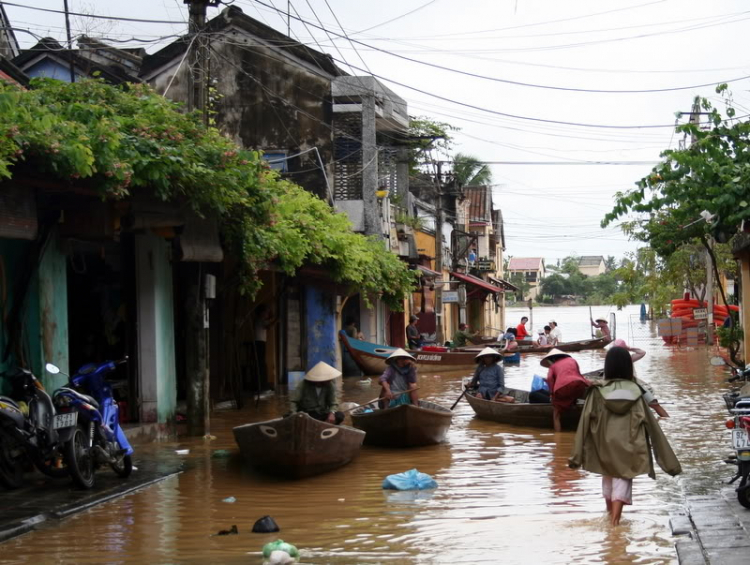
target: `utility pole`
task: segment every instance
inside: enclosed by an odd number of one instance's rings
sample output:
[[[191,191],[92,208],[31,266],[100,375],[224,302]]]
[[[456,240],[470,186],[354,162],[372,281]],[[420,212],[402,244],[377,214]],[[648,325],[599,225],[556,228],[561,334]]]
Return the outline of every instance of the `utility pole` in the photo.
[[[443,252],[442,231],[443,219],[442,196],[442,173],[441,162],[437,160],[436,167],[436,183],[437,193],[435,205],[436,209],[435,244],[435,270],[443,277]],[[441,346],[444,342],[442,290],[442,285],[436,285],[435,290],[436,339],[437,344]]]
[[[706,289],[707,315],[706,322],[706,343],[713,346],[714,338],[714,322],[713,279],[713,263],[708,248],[705,251]],[[700,102],[698,97],[696,97],[693,104],[689,121],[692,124],[698,126],[700,122]],[[709,235],[707,238],[708,247],[712,247],[713,243],[713,238]],[[691,145],[696,142],[696,137],[694,133],[691,136]]]
[[[186,316],[188,323],[185,341],[187,385],[188,433],[192,435],[201,435],[210,436],[210,382],[208,308],[206,300],[206,275],[200,262],[187,264],[188,280],[186,303]],[[202,112],[204,125],[208,125],[207,101],[208,55],[206,39],[201,36],[206,24],[206,7],[218,5],[218,0],[183,0],[189,7],[189,34],[191,38],[188,55],[189,65],[187,73],[187,106],[189,111],[198,110]]]
[[[72,50],[73,48],[70,24],[69,15],[68,0],[64,0],[64,6],[65,18],[66,30],[69,54],[69,60],[70,82],[75,84],[75,72],[73,56]]]

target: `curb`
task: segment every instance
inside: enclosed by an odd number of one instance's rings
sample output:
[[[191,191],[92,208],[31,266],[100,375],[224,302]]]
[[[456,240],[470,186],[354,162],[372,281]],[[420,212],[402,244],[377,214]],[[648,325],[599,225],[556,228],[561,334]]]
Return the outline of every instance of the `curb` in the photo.
[[[91,508],[153,485],[182,473],[183,469],[177,469],[162,476],[151,478],[124,488],[113,493],[109,493],[97,498],[80,503],[75,503],[54,511],[41,513],[32,517],[8,526],[0,530],[0,544],[34,530],[40,525],[54,520],[58,521]]]

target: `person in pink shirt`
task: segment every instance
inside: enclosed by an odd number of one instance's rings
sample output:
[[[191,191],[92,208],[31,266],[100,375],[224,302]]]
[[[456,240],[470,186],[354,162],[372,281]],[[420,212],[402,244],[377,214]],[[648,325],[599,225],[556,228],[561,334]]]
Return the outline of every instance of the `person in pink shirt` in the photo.
[[[541,365],[550,369],[546,378],[550,391],[553,410],[553,425],[556,432],[561,431],[561,414],[575,406],[577,400],[583,397],[591,383],[581,374],[578,364],[570,355],[555,348],[550,351],[541,361]]]

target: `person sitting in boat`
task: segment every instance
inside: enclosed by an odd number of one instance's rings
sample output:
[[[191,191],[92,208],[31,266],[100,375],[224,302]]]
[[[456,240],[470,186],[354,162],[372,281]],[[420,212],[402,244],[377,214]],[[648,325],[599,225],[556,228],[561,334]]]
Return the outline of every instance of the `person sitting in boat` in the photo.
[[[416,326],[419,317],[411,314],[409,323],[406,328],[406,332],[407,342],[410,349],[419,349],[423,344],[423,340],[421,334]]]
[[[476,389],[475,396],[482,399],[504,402],[515,402],[514,397],[507,395],[506,392],[504,378],[504,372],[503,367],[497,363],[502,359],[502,355],[496,350],[486,346],[475,358],[478,364],[473,377],[467,388],[472,389]]]
[[[541,327],[538,331],[538,337],[536,341],[537,345],[541,347],[549,347],[549,333],[552,329],[548,326],[545,326],[542,330]]]
[[[344,420],[344,414],[338,410],[338,400],[335,379],[341,376],[341,372],[321,360],[309,371],[305,374],[304,379],[295,391],[291,400],[293,413],[302,412],[306,413],[314,419],[338,425]]]
[[[351,315],[346,318],[344,330],[347,336],[356,339],[360,340],[364,340],[364,335],[358,329],[355,320]]]
[[[603,338],[611,339],[611,331],[608,325],[608,321],[603,318],[598,318],[595,320],[591,320],[591,323],[594,328],[598,328],[596,333],[598,338],[605,337]]]
[[[517,339],[516,338],[516,328],[508,328],[503,337],[505,343],[501,351],[504,362],[520,362],[520,353]]]
[[[468,340],[477,336],[478,332],[473,333],[469,332],[466,324],[461,322],[458,327],[458,331],[454,335],[452,341],[453,347],[465,347]]]
[[[415,358],[399,347],[386,360],[387,367],[379,379],[382,388],[380,396],[385,401],[381,401],[381,406],[388,407],[394,407],[403,404],[419,405],[419,399],[416,391],[417,385],[417,372],[414,364]],[[406,391],[412,391],[404,394],[397,394]]]
[[[548,340],[549,344],[553,347],[557,347],[562,341],[562,334],[557,324],[553,319],[548,324],[551,329],[548,335]]]
[[[522,341],[531,339],[531,335],[526,328],[526,324],[529,320],[527,316],[522,316],[520,323],[516,327],[516,336],[517,340]]]
[[[550,351],[540,362],[543,367],[549,368],[548,374],[546,378],[551,395],[551,400],[553,407],[553,425],[556,432],[561,431],[561,414],[572,409],[576,404],[578,399],[584,397],[587,390],[591,384],[586,378],[582,376],[577,362],[567,353],[555,348]]]

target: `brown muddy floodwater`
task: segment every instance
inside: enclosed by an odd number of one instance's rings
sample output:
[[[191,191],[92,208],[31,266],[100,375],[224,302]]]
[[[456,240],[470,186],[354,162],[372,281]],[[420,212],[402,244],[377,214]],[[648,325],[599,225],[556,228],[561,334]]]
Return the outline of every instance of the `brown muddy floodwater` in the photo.
[[[446,444],[407,450],[364,448],[357,460],[335,472],[297,482],[281,481],[245,470],[238,458],[210,459],[214,449],[236,449],[230,429],[237,424],[276,417],[287,410],[284,396],[261,401],[259,409],[218,412],[213,419],[214,441],[188,440],[139,447],[138,455],[189,448],[189,471],[153,486],[2,545],[0,561],[7,563],[261,563],[261,546],[279,537],[298,546],[304,563],[582,563],[677,563],[668,524],[670,512],[681,508],[684,495],[717,493],[732,472],[721,460],[730,452],[721,392],[727,388],[725,371],[709,365],[710,351],[703,347],[694,350],[663,345],[650,323],[640,324],[634,307],[618,314],[618,336],[649,353],[636,365],[638,377],[651,383],[672,417],[661,422],[683,465],[684,473],[675,479],[658,470],[656,482],[644,476],[634,480],[634,505],[625,509],[622,525],[613,529],[607,524],[598,476],[566,467],[574,434],[507,426],[478,420],[466,402],[459,403]],[[534,309],[536,326],[554,316],[567,341],[588,337],[588,307]],[[407,493],[382,491],[381,482],[386,475],[414,468],[434,476],[440,487],[433,492]],[[450,406],[461,392],[460,375],[420,374],[420,397]],[[538,356],[528,355],[519,367],[506,368],[507,385],[526,388],[535,372],[543,375]],[[343,401],[365,401],[377,396],[377,386],[361,387],[354,377],[343,384]],[[265,514],[273,516],[281,527],[280,534],[250,534],[254,521]],[[583,371],[603,366],[604,351],[574,353]],[[240,535],[215,537],[211,535],[236,523]],[[526,311],[510,309],[508,323],[514,322]],[[221,502],[232,495],[236,503]],[[608,313],[603,306],[594,315]]]

